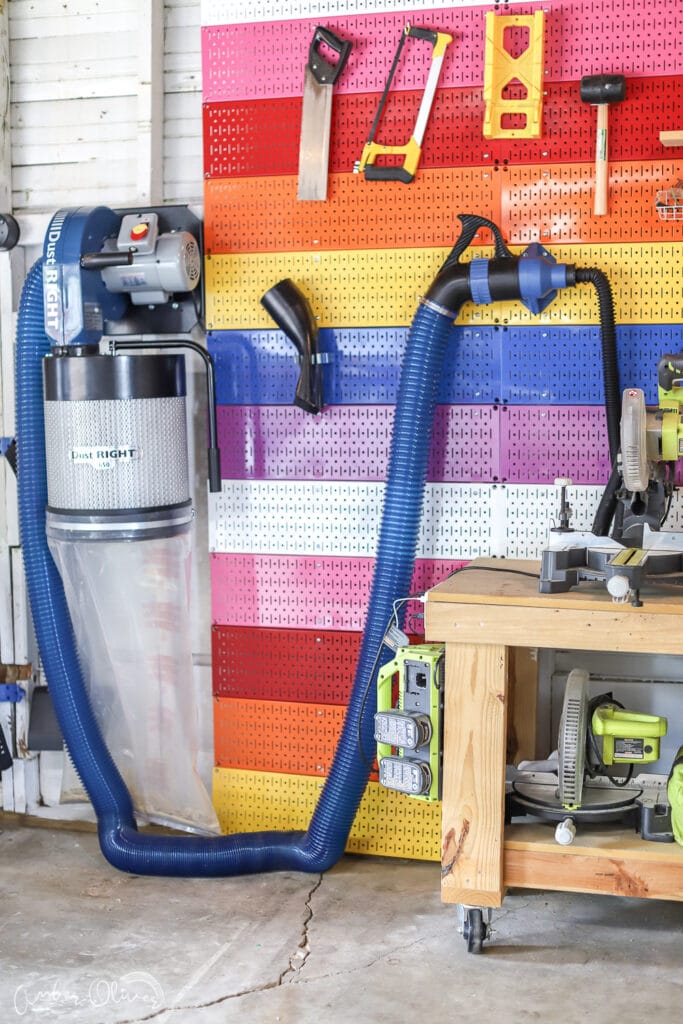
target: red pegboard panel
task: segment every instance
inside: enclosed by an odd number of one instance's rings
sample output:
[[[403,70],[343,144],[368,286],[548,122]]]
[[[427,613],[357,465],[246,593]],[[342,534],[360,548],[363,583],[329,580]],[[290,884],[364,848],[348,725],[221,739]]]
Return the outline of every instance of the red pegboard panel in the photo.
[[[362,636],[360,632],[323,631],[214,625],[212,629],[213,690],[215,696],[276,701],[290,701],[329,704],[347,704],[349,697]]]
[[[484,105],[481,88],[439,89],[432,109],[420,161],[421,168],[490,165],[585,162],[593,159],[595,128],[595,110],[580,100],[579,81],[547,83],[543,111],[543,135],[540,139],[485,140],[482,135]],[[204,170],[207,178],[298,174],[301,99],[289,97],[280,99],[204,103]],[[610,109],[610,153],[613,160],[644,160],[664,158],[671,153],[659,142],[659,131],[679,129],[683,77],[666,76],[629,79],[626,100]],[[355,161],[359,159],[378,106],[378,93],[334,96],[331,134],[330,173],[351,172]],[[378,141],[404,143],[411,135],[422,93],[411,91],[392,95],[383,116]]]

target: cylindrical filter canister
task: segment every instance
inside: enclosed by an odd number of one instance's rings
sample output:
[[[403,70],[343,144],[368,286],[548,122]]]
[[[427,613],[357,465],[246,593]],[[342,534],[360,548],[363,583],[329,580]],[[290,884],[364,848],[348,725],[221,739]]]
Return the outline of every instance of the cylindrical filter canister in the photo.
[[[87,540],[133,540],[174,535],[189,528],[192,517],[188,465],[185,368],[183,355],[101,355],[95,346],[56,348],[43,360],[48,501],[47,536]]]

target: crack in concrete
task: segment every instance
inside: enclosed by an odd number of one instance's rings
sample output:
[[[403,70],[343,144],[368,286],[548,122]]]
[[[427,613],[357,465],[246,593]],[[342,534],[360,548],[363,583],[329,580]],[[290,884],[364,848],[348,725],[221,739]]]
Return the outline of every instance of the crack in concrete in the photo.
[[[312,898],[321,885],[323,880],[322,872],[316,883],[311,889],[305,902],[306,915],[302,924],[302,930],[301,939],[295,952],[289,959],[289,965],[279,976],[278,985],[282,985],[288,975],[301,973],[310,955],[309,926],[313,918]],[[290,983],[292,979],[288,979]]]
[[[313,897],[322,884],[323,875],[322,872],[308,893],[305,902],[305,915],[302,924],[301,938],[294,953],[290,955],[288,966],[281,972],[276,980],[258,985],[199,1004],[170,1006],[162,1008],[142,1017],[120,1021],[119,1024],[144,1024],[144,1022],[156,1020],[158,1024],[168,1019],[169,1015],[176,1012],[185,1012],[189,1010],[199,1010],[211,1007],[245,996],[278,988],[284,984],[289,975],[299,975],[310,955],[309,927],[314,915],[312,904]]]

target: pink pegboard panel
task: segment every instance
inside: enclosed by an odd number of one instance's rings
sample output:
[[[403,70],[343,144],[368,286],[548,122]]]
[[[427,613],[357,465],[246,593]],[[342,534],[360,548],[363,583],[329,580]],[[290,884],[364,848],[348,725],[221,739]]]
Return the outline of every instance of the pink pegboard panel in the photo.
[[[329,406],[318,416],[307,415],[297,408],[282,406],[220,406],[218,410],[219,445],[222,453],[222,471],[225,479],[384,480],[387,472],[394,413],[394,406]],[[428,480],[475,482],[495,480],[499,478],[499,412],[494,406],[440,405],[436,409]]]
[[[656,191],[674,182],[680,173],[679,163],[673,160],[644,162],[630,160],[626,162],[609,161],[609,217],[593,215],[593,194],[594,172],[593,164],[547,165],[524,167],[511,167],[500,179],[503,190],[501,206],[503,212],[502,229],[510,244],[521,244],[539,240],[545,244],[562,243],[621,242],[630,243],[679,241],[681,237],[681,223],[663,221],[659,218],[655,205]]]
[[[571,81],[606,69],[636,77],[680,74],[683,69],[683,21],[672,8],[671,0],[650,0],[640,5],[632,0],[564,0],[545,6],[547,10],[545,34],[545,81]],[[202,33],[204,100],[211,101],[302,96],[304,68],[316,21],[301,20],[204,27]],[[346,69],[335,89],[340,93],[382,92],[407,18],[406,12],[326,18],[326,26],[354,44]],[[442,88],[482,85],[484,61],[484,10],[480,7],[461,7],[445,10],[422,11],[412,23],[452,33],[455,41],[448,47],[441,78]],[[423,90],[431,57],[431,45],[417,43],[411,48],[406,47],[392,86],[395,91]],[[543,4],[515,4],[515,14],[527,14],[545,8]],[[644,45],[644,40],[657,40],[657,45]]]
[[[501,469],[503,477],[512,483],[552,483],[556,477],[568,477],[576,484],[602,484],[608,479],[610,470],[604,408],[589,406],[509,406],[503,408],[501,419]]]
[[[484,106],[481,88],[439,89],[432,108],[419,167],[487,166],[503,170],[509,165],[593,161],[595,110],[581,101],[579,81],[547,82],[543,106],[543,136],[539,139],[484,140],[482,133]],[[274,175],[297,175],[301,108],[301,99],[288,97],[269,100],[238,100],[204,104],[204,168],[207,178]],[[627,100],[610,110],[610,152],[612,161],[664,159],[670,154],[659,140],[659,131],[678,127],[683,79],[668,76],[630,79]],[[330,173],[349,172],[360,155],[376,112],[378,97],[374,94],[340,94],[333,99],[330,156]],[[410,91],[392,95],[382,118],[383,131],[387,139],[408,139],[414,125],[421,98],[420,92]]]
[[[374,558],[319,557],[274,555],[222,554],[211,554],[212,608],[213,624],[239,626],[267,626],[306,629],[346,630],[357,631],[363,628],[374,568]],[[435,559],[425,566],[426,560],[417,560],[410,593],[419,593],[426,588],[418,581],[433,579],[437,581],[446,577],[463,560]]]

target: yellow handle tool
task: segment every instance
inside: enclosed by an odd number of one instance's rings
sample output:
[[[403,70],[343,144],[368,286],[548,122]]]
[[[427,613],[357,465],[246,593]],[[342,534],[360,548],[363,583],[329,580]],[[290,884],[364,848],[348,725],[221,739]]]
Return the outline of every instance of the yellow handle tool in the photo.
[[[406,183],[412,182],[419,164],[425,130],[436,91],[447,46],[453,39],[449,34],[413,27],[407,24],[401,37],[379,106],[360,160],[354,166],[354,173],[364,172],[366,180],[394,180]],[[402,146],[390,146],[376,143],[374,139],[406,38],[427,40],[433,44],[432,61],[413,132],[408,142]],[[404,159],[401,165],[377,165],[377,158],[386,155],[402,155]]]

